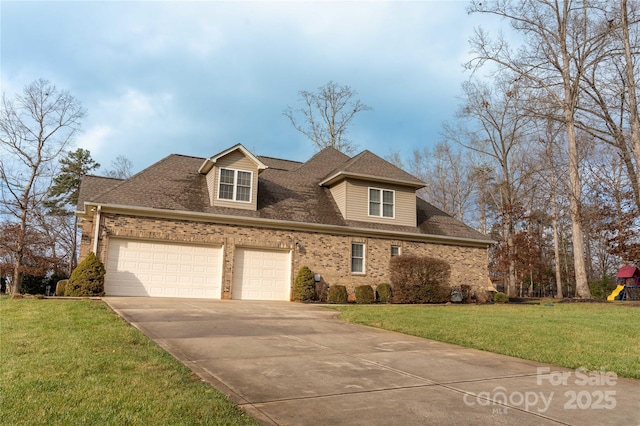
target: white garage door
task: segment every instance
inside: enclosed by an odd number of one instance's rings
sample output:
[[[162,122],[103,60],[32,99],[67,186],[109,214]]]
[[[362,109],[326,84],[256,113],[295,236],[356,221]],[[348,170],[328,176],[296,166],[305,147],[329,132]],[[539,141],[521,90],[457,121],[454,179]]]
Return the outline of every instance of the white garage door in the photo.
[[[106,261],[105,292],[107,296],[140,296],[163,297],[205,298],[221,299],[222,248],[197,245],[115,239],[109,239]]]
[[[256,249],[238,248],[235,253],[234,261],[232,299],[258,300],[290,300],[290,271],[291,263],[290,252]]]

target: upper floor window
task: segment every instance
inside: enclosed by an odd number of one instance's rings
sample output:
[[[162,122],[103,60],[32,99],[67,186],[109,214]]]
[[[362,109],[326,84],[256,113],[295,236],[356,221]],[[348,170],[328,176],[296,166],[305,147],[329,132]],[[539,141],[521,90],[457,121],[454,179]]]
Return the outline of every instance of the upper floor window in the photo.
[[[220,199],[237,201],[250,202],[251,198],[252,172],[221,168],[220,173],[218,197]]]
[[[374,188],[369,188],[369,216],[373,216],[389,218],[394,218],[394,203],[395,195],[394,191]]]

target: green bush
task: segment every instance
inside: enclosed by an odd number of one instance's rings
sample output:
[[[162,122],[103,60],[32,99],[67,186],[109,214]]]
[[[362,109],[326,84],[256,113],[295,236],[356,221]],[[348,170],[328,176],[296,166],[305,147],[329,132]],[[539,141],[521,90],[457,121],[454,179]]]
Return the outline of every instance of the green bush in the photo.
[[[294,300],[303,301],[309,301],[316,300],[316,292],[314,274],[307,266],[303,266],[299,271],[295,279],[294,286]]]
[[[446,261],[434,258],[409,255],[401,255],[390,258],[390,275],[394,293],[393,292],[394,303],[444,303],[449,301],[451,292],[450,283],[450,266]]]
[[[355,287],[355,293],[356,303],[361,304],[369,304],[375,302],[375,294],[373,288],[369,285],[362,285]]]
[[[66,287],[69,280],[68,279],[64,279],[57,282],[56,286],[55,295],[58,296],[64,296],[66,291]]]
[[[377,300],[381,303],[391,303],[392,301],[392,294],[391,285],[387,283],[381,283],[383,284],[379,284],[376,288]]]
[[[57,281],[67,278],[65,274],[59,271],[53,271],[53,274],[49,274],[45,271],[34,275],[24,273],[21,284],[21,293],[30,294],[34,295],[39,294],[50,294],[55,288]],[[47,292],[47,287],[49,287],[49,292]]]
[[[500,292],[496,292],[493,296],[493,301],[496,303],[508,303],[509,299],[507,295],[504,293]]]
[[[88,256],[75,268],[70,277],[66,286],[65,296],[79,297],[104,296],[104,280],[105,270],[104,266],[95,255],[92,251]]]
[[[589,282],[589,286],[591,294],[594,298],[599,299],[606,300],[608,296],[616,287],[616,281],[612,278],[606,278],[601,280]]]
[[[343,304],[347,303],[348,298],[348,294],[345,285],[330,285],[327,299],[328,303],[332,303]]]

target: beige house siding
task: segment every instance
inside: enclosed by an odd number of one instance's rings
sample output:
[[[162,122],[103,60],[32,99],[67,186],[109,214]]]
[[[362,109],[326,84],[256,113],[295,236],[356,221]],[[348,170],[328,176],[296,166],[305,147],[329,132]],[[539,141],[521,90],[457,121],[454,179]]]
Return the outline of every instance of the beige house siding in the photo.
[[[240,151],[236,150],[218,159],[214,167],[207,173],[207,183],[209,190],[211,201],[214,206],[228,207],[251,210],[257,210],[258,169],[256,164],[248,158]],[[251,202],[246,202],[223,200],[218,199],[218,186],[219,182],[220,168],[224,168],[252,172]]]
[[[413,189],[397,185],[378,183],[373,183],[365,181],[352,179],[346,179],[346,211],[348,215],[345,219],[352,220],[410,226],[416,226],[416,195]],[[389,190],[393,190],[395,194],[394,206],[395,214],[395,218],[375,217],[369,216],[369,188],[373,188]]]
[[[206,176],[207,187],[209,193],[210,205],[214,205],[216,194],[217,193],[216,184],[218,173],[214,172],[215,168],[212,168]]]
[[[97,256],[104,262],[106,246],[110,237],[120,237],[147,240],[175,241],[216,246],[223,246],[222,299],[232,299],[233,267],[235,246],[290,250],[292,255],[291,284],[301,266],[308,266],[315,274],[320,274],[324,285],[345,285],[352,299],[356,285],[374,285],[389,282],[388,268],[391,245],[400,245],[402,254],[428,255],[449,261],[451,268],[451,285],[465,284],[480,288],[486,287],[488,274],[487,263],[487,249],[382,238],[369,238],[304,231],[294,231],[199,222],[102,213]],[[365,274],[352,274],[350,270],[351,242],[361,242],[365,244]],[[81,259],[92,250],[94,234],[93,222],[86,220],[82,222]]]
[[[348,214],[347,210],[346,197],[346,185],[347,185],[346,181],[342,181],[335,185],[330,188],[330,193],[331,191],[332,196],[344,218],[347,218],[347,214]]]

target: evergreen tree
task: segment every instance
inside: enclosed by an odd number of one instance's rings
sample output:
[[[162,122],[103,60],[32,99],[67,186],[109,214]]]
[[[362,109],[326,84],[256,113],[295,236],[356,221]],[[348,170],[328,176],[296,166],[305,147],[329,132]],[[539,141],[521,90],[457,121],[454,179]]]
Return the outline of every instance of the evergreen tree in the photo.
[[[53,184],[49,190],[50,199],[46,204],[52,213],[56,214],[71,214],[66,208],[70,205],[75,206],[78,200],[79,190],[82,178],[91,171],[100,167],[100,164],[96,162],[92,159],[89,151],[78,147],[76,151],[67,153],[67,156],[60,160],[61,167],[60,172],[53,180]]]

